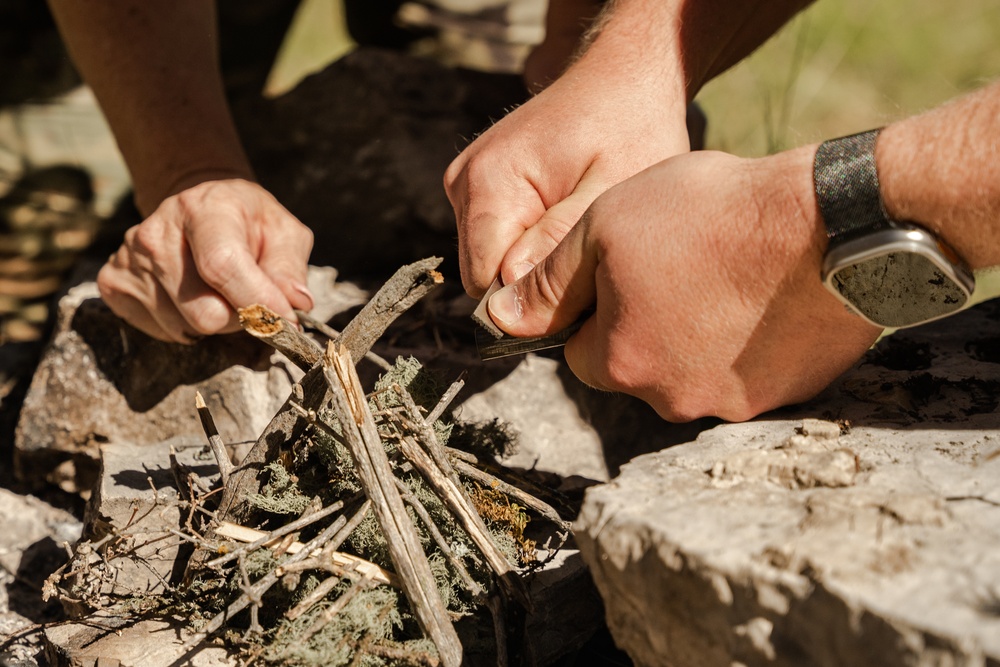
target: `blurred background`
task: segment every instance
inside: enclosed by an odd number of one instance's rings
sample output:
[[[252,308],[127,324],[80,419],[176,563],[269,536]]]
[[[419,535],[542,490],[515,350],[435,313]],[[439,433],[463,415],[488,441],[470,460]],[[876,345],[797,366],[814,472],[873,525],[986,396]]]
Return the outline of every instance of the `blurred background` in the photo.
[[[932,107],[995,79],[1000,71],[1000,6],[988,0],[944,3],[934,0],[829,0],[817,2],[747,60],[709,84],[698,99],[708,118],[706,147],[754,157],[801,144],[872,128]],[[137,221],[129,203],[129,177],[92,95],[72,69],[44,3],[37,0],[0,0],[0,219],[0,344],[33,341],[43,337],[52,298],[79,256],[105,257],[117,246],[122,230]],[[358,42],[406,50],[444,62],[483,70],[515,72],[530,49],[542,36],[545,0],[422,0],[418,2],[355,0],[221,0],[222,61],[230,96],[282,95],[302,79],[350,51]]]

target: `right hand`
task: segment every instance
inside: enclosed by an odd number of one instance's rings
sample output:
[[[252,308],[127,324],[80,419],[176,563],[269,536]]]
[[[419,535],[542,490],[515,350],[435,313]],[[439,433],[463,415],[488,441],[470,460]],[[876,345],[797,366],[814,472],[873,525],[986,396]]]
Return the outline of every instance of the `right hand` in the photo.
[[[505,283],[511,283],[547,256],[602,192],[655,163],[690,149],[686,126],[686,96],[683,81],[664,72],[666,68],[654,58],[644,61],[631,52],[619,57],[595,46],[549,87],[489,129],[460,154],[445,173],[445,188],[455,211],[458,227],[460,268],[465,289],[473,296],[481,295],[499,273]]]
[[[113,312],[147,334],[163,341],[191,344],[202,336],[239,330],[236,308],[260,303],[295,322],[294,309],[310,310],[314,302],[306,286],[307,266],[313,242],[312,233],[260,185],[241,179],[202,182],[164,200],[148,219],[127,231],[124,243],[99,272],[98,284],[102,297]]]

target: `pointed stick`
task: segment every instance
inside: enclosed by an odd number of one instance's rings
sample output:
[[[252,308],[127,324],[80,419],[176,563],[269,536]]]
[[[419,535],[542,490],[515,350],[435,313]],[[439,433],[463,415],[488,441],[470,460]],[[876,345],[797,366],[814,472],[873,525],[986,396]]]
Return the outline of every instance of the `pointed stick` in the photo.
[[[234,467],[219,433],[211,413],[200,392],[196,391],[195,398],[195,403],[197,411],[211,448],[216,459],[223,485],[227,483],[230,475]]]

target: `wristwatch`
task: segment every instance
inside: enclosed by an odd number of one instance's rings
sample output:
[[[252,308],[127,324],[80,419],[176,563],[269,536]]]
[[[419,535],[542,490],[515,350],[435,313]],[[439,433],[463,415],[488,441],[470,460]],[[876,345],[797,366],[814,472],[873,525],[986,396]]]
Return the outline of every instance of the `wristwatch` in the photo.
[[[893,220],[886,214],[880,193],[874,151],[880,129],[823,142],[815,156],[813,173],[816,196],[829,241],[822,268],[821,278],[825,286],[852,311],[876,326],[887,328],[910,327],[951,315],[967,306],[976,283],[973,273],[953,249],[919,224]]]

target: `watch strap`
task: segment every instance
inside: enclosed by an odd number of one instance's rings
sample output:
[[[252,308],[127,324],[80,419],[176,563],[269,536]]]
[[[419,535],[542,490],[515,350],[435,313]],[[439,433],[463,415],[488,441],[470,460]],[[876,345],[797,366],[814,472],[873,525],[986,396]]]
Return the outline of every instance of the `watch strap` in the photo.
[[[821,144],[816,153],[813,170],[815,191],[819,208],[831,244],[864,234],[889,228],[893,226],[885,211],[881,198],[875,160],[875,146],[881,128],[827,141]]]

